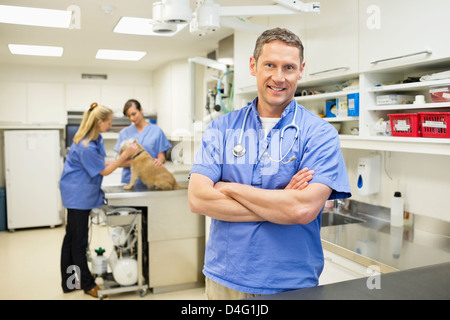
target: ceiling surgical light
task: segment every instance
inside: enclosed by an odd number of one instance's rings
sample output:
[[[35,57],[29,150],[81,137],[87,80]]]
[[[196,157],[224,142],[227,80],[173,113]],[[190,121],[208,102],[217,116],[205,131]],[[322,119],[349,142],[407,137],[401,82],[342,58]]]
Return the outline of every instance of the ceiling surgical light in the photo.
[[[220,6],[212,0],[204,0],[203,2],[199,2],[195,12],[194,17],[191,21],[190,30],[191,32],[200,36],[213,32],[220,29]]]
[[[172,23],[167,23],[163,21],[163,14],[164,6],[163,2],[155,2],[153,5],[153,19],[154,21],[152,27],[153,32],[158,33],[168,33],[175,32],[177,29],[177,25]]]
[[[188,23],[192,17],[192,13],[189,4],[189,0],[162,0],[163,6],[163,21],[167,23],[180,24]]]

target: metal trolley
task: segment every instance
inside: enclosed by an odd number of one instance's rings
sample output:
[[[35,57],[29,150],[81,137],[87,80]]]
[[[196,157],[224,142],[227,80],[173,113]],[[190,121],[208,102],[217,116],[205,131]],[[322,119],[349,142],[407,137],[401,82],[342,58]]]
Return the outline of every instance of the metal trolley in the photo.
[[[106,295],[135,291],[139,291],[141,297],[145,296],[148,290],[148,286],[145,282],[143,275],[143,251],[142,222],[142,211],[136,208],[122,207],[107,207],[100,211],[100,215],[108,227],[122,227],[126,230],[128,236],[132,235],[132,237],[128,237],[123,245],[115,245],[114,247],[115,251],[119,252],[120,257],[123,253],[122,250],[129,251],[136,257],[138,274],[137,283],[129,285],[122,285],[116,281],[119,279],[115,279],[113,273],[106,273],[101,276],[103,279],[105,289],[98,291],[98,296],[100,300]]]

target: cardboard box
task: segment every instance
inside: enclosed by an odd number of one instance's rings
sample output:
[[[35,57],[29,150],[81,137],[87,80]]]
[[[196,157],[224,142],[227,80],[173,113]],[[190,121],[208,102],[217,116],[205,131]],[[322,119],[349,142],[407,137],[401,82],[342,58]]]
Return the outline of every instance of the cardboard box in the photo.
[[[359,116],[359,93],[353,93],[347,95],[348,105],[348,116]]]

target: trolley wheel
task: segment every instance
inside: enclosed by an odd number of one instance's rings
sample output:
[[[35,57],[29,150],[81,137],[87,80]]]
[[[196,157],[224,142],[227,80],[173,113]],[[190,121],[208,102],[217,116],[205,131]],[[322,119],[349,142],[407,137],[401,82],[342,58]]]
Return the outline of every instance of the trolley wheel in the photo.
[[[99,300],[103,300],[103,295],[99,294],[101,295],[98,296]]]
[[[142,297],[146,296],[147,292],[147,289],[145,288],[143,289],[141,289],[140,293],[140,297]]]

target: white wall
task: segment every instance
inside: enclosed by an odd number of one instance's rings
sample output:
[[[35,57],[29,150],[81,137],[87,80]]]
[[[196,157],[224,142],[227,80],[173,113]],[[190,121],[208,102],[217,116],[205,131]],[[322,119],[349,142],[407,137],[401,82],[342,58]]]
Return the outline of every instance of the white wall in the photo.
[[[352,192],[352,199],[376,205],[380,205],[386,207],[390,207],[392,197],[395,191],[401,192],[405,202],[405,210],[413,213],[427,216],[447,221],[450,221],[450,173],[449,166],[450,160],[448,156],[443,156],[396,152],[385,152],[377,151],[381,156],[381,189],[379,193],[367,196],[362,196],[357,193],[357,169],[358,159],[371,153],[364,150],[342,149],[346,164]]]

